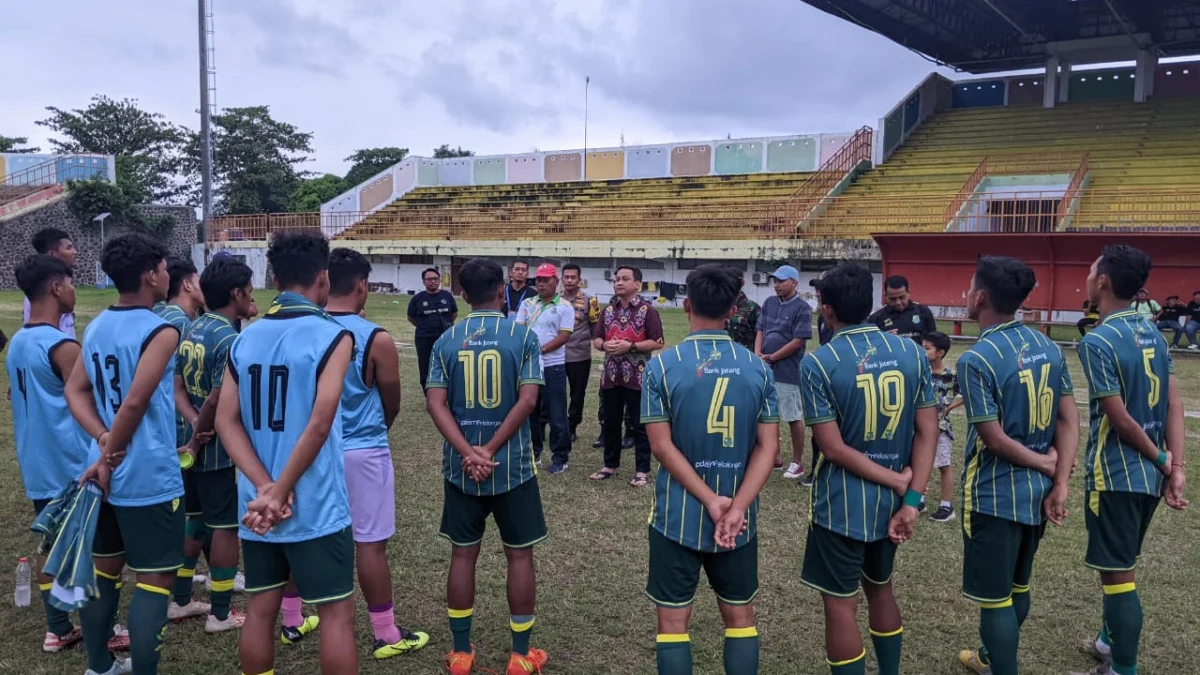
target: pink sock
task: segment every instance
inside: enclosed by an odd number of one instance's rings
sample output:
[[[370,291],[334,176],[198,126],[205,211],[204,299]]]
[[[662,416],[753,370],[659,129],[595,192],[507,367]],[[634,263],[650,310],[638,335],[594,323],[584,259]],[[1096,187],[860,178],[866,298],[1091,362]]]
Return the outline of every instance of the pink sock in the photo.
[[[291,627],[296,627],[300,626],[305,622],[301,610],[302,603],[299,595],[291,596],[285,594],[282,600],[282,607],[283,625]]]
[[[393,604],[389,603],[383,606],[369,607],[368,611],[375,635],[376,640],[380,640],[389,645],[399,643],[401,635],[395,623]]]

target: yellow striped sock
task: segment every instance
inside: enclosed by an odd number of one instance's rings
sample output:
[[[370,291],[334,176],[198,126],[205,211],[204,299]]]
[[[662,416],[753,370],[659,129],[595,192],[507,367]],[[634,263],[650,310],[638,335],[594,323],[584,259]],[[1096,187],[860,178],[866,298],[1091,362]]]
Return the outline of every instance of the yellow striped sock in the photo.
[[[43,592],[52,590],[53,583],[39,583],[39,590]]]
[[[1012,606],[1013,602],[1011,598],[1010,598],[997,602],[985,602],[980,605],[982,609],[989,610],[1001,609]]]
[[[758,632],[755,626],[749,626],[751,627],[735,628],[725,628],[725,638],[750,638],[758,636]]]
[[[233,579],[219,581],[215,580],[211,581],[211,592],[228,592],[233,590],[235,585],[235,580]]]
[[[135,585],[137,589],[166,596],[170,596],[171,594],[170,590],[139,582]]]
[[[184,578],[194,578],[195,570],[186,568],[180,568],[177,572],[177,577]]]
[[[865,659],[866,655],[865,647],[860,655],[851,659],[839,662],[835,662],[827,658],[827,664],[832,667],[839,667],[846,666],[861,660]]]
[[[120,575],[111,575],[106,573],[102,571],[95,567],[94,572],[96,576],[110,580],[118,581],[117,588],[119,589],[121,585],[119,579],[120,581]]]
[[[682,634],[658,634],[656,638],[656,643],[675,643],[690,642],[690,635],[686,633]]]
[[[452,619],[464,618],[472,616],[474,612],[474,608],[460,609],[448,608],[448,616]]]
[[[1105,595],[1117,595],[1132,592],[1136,590],[1136,584],[1133,582],[1110,585],[1103,585],[1103,591]]]
[[[886,632],[882,632],[874,630],[873,628],[869,628],[869,632],[871,636],[883,638],[890,637],[902,634],[904,630],[902,627],[892,631]]]

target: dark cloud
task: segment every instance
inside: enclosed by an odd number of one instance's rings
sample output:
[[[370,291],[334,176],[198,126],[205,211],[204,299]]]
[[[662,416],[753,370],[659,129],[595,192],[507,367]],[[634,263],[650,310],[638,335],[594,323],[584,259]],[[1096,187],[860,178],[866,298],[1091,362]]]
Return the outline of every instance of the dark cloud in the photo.
[[[367,50],[353,33],[344,27],[313,14],[302,14],[285,0],[254,0],[224,3],[221,9],[229,15],[241,15],[259,30],[261,41],[255,52],[264,64],[282,68],[303,70],[322,75],[339,75],[345,72],[346,66],[366,54]]]

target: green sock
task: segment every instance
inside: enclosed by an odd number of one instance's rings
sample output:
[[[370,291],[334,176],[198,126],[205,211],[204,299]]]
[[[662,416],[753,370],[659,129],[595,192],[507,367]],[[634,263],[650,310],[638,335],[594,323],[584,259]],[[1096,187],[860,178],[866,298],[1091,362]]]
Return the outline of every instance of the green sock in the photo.
[[[1001,603],[987,603],[981,606],[980,615],[980,635],[987,651],[987,658],[994,675],[1017,675],[1017,656],[1019,640],[1019,624],[1011,600],[1007,600]]]
[[[471,638],[471,629],[473,613],[473,608],[467,609],[455,609],[448,609],[450,629],[453,640],[452,651],[466,653],[472,651]]]
[[[105,576],[97,570],[96,581],[100,597],[90,601],[80,608],[79,613],[83,636],[83,640],[89,669],[97,673],[107,673],[111,668],[114,660],[108,646],[119,600],[119,593],[116,583],[116,579]]]
[[[48,631],[60,637],[67,635],[74,628],[70,620],[69,614],[53,606],[50,601],[52,583],[47,584],[39,584],[40,592],[46,616]]]
[[[1105,625],[1109,633],[1112,657],[1112,672],[1121,675],[1136,675],[1137,671],[1138,650],[1143,622],[1143,609],[1134,583],[1130,583],[1104,586],[1103,612]]]
[[[744,628],[726,628],[725,633],[723,656],[725,675],[757,675],[759,668],[759,641],[758,632],[754,626]]]
[[[866,654],[865,650],[857,657],[853,659],[839,662],[835,662],[827,657],[827,662],[830,668],[831,675],[865,675]]]
[[[1029,613],[1031,605],[1031,600],[1030,587],[1027,585],[1014,585],[1012,599],[1014,610],[1016,614],[1019,626],[1023,625]]]
[[[658,634],[656,641],[656,655],[658,675],[691,675],[693,671],[692,649],[689,634]]]
[[[211,606],[211,614],[219,620],[223,621],[228,618],[232,600],[235,576],[237,571],[236,567],[228,568],[218,568],[214,567],[210,569],[211,587],[210,598]]]
[[[198,562],[198,556],[196,557],[186,557],[183,566],[177,572],[174,588],[173,598],[175,603],[181,606],[185,606],[189,604],[192,598],[193,582],[196,566]]]
[[[523,656],[528,655],[532,631],[535,621],[535,615],[513,615],[510,619],[510,627],[512,635],[512,651]]]
[[[137,673],[157,673],[157,666],[167,623],[167,608],[171,597],[170,590],[137,582],[129,610],[130,655]]]
[[[870,629],[871,638],[879,666],[880,675],[899,675],[903,636],[903,627],[893,631],[877,631]]]

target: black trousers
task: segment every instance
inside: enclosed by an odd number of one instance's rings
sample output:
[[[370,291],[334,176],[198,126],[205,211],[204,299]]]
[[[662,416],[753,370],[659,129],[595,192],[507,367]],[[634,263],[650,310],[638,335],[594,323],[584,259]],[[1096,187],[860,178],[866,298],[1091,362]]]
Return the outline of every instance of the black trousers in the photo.
[[[1097,318],[1089,317],[1084,317],[1077,324],[1077,328],[1081,336],[1086,335],[1086,328],[1096,325],[1099,321]]]
[[[418,360],[420,384],[423,390],[425,389],[429,368],[432,349],[438,338],[436,337],[415,337],[415,344]]]
[[[569,391],[569,399],[568,416],[570,433],[574,434],[582,421],[585,398],[587,387],[590,377],[592,365],[591,360],[571,362],[566,363],[566,374]]]
[[[641,391],[619,387],[601,390],[601,400],[604,412],[604,418],[602,427],[604,442],[604,467],[616,470],[620,466],[622,445],[622,422],[625,418],[630,424],[630,430],[634,440],[635,468],[638,473],[649,473],[651,453],[645,429],[640,420]]]

